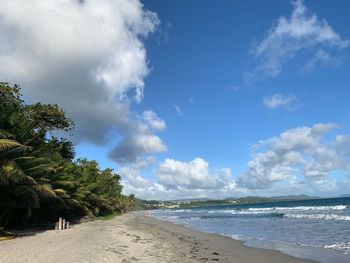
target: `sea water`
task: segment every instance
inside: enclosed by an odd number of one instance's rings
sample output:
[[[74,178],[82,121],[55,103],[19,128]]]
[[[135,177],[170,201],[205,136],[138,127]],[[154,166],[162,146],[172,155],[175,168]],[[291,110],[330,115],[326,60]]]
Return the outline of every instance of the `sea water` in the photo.
[[[152,211],[151,215],[159,219],[185,225],[196,230],[221,234],[245,241],[250,240],[259,240],[272,242],[276,243],[291,244],[302,247],[323,248],[336,251],[342,254],[342,259],[350,260],[350,198],[332,198],[330,199],[323,199],[296,201],[278,202],[273,202],[257,204],[248,204],[201,207],[188,209],[164,209]]]

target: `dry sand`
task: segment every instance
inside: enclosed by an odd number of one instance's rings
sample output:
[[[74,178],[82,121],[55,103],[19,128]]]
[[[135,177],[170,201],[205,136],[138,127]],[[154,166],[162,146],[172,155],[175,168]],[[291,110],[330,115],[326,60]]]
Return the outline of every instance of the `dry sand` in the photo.
[[[116,263],[141,262],[151,263],[166,262],[223,262],[246,263],[254,262],[265,263],[305,263],[310,261],[294,258],[276,251],[246,247],[239,241],[214,234],[202,233],[174,224],[131,214],[127,214],[108,221],[96,221],[79,224],[68,230],[58,231],[53,230],[17,238],[12,240],[0,242],[0,263],[46,262],[63,262],[67,263],[84,262],[112,262]]]

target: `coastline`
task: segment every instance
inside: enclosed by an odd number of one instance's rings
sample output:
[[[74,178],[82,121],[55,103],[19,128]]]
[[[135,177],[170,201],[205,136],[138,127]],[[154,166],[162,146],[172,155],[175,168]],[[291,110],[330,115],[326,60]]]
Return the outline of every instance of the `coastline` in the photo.
[[[93,221],[74,225],[71,229],[63,231],[49,231],[17,238],[12,240],[0,242],[0,257],[2,263],[13,262],[117,262],[125,263],[132,262],[186,262],[226,262],[245,263],[249,262],[272,263],[299,263],[316,262],[290,256],[275,250],[248,247],[238,240],[216,234],[206,233],[193,230],[185,227],[156,219],[128,213],[107,221]]]

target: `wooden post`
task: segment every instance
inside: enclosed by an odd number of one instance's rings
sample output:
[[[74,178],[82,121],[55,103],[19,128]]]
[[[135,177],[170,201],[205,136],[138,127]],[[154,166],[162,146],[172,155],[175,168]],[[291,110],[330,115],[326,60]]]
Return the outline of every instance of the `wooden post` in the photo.
[[[58,223],[58,230],[62,230],[62,217],[60,217]]]
[[[61,216],[58,221],[58,222],[55,223],[55,230],[62,230],[69,229],[70,223],[63,218]]]

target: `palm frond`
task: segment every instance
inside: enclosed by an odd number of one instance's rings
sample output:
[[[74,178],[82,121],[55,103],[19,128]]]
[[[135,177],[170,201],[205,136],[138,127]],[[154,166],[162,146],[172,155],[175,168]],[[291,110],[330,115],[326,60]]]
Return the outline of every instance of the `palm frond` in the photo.
[[[58,180],[56,183],[56,181],[52,183],[56,186],[59,186],[65,188],[71,189],[75,187],[75,183],[73,181],[67,180]]]
[[[26,155],[31,148],[31,147],[21,145],[23,146],[17,146],[4,151],[0,150],[0,159],[12,159],[24,156],[26,156]]]
[[[61,198],[70,198],[70,195],[63,189],[54,189],[53,191],[56,195],[57,196]]]
[[[0,138],[3,139],[15,139],[15,137],[12,133],[5,131],[1,129],[0,130]]]
[[[16,184],[21,184],[26,178],[26,176],[24,172],[20,169],[18,167],[16,163],[11,161],[5,161],[0,167],[0,185],[7,185],[15,183]]]
[[[38,166],[29,168],[24,170],[27,173],[33,175],[39,175],[39,174],[55,172],[56,170],[55,168],[50,166],[47,164],[43,164]]]
[[[50,185],[37,185],[36,187],[36,191],[37,191],[40,197],[47,198],[55,198],[57,197],[55,193],[52,189]]]
[[[14,161],[18,161],[29,160],[33,160],[36,158],[32,156],[23,156],[21,157],[13,158]]]
[[[18,147],[22,147],[23,145],[18,142],[14,140],[6,139],[0,139],[0,151],[4,151],[14,148]]]

